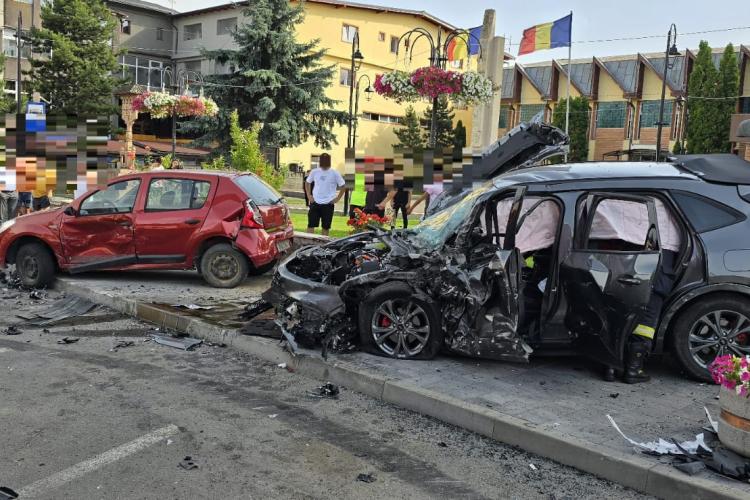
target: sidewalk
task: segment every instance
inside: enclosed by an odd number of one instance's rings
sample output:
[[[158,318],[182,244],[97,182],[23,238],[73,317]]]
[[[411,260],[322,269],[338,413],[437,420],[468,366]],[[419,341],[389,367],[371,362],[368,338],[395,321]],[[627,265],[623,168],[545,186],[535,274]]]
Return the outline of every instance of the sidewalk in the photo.
[[[303,375],[324,379],[519,447],[653,495],[665,498],[750,498],[750,486],[707,472],[691,477],[673,468],[668,461],[634,452],[609,424],[605,415],[610,414],[628,436],[638,441],[651,441],[660,438],[692,439],[707,424],[703,408],[707,406],[714,417],[718,417],[717,387],[686,380],[668,362],[653,359],[649,366],[655,378],[651,383],[633,386],[601,381],[598,366],[578,358],[542,358],[525,365],[444,356],[432,361],[418,362],[400,361],[359,353],[330,356],[326,363],[315,350],[292,359],[274,340],[238,335],[231,317],[270,285],[270,275],[250,280],[234,290],[219,290],[206,286],[196,274],[188,272],[130,273],[92,274],[62,278],[57,286],[144,319],[210,339],[226,341],[233,347],[276,362],[284,362]],[[222,309],[213,313],[187,312],[149,303],[219,305]]]

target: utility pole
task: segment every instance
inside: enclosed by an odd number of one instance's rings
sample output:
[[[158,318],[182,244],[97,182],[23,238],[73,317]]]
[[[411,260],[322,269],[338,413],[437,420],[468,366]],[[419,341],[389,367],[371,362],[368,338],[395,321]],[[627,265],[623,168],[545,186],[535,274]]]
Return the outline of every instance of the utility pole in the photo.
[[[17,104],[17,114],[22,114],[22,86],[21,63],[21,43],[22,17],[22,13],[19,9],[18,18],[18,22],[16,34],[17,39],[16,44],[17,52],[16,56],[17,62],[17,77],[16,82]]]

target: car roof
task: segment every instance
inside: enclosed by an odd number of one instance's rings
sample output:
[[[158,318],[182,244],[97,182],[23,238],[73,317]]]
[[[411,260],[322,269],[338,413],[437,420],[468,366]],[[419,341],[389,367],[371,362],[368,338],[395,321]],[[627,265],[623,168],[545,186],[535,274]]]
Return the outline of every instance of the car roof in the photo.
[[[684,155],[676,156],[674,160],[676,164],[708,182],[731,184],[750,184],[750,162],[746,161],[738,156],[733,154],[724,154],[694,155]]]
[[[587,163],[573,163],[561,165],[552,165],[535,167],[512,171],[495,178],[493,182],[496,187],[504,187],[514,184],[545,183],[562,183],[579,181],[602,180],[614,180],[621,179],[625,180],[640,179],[675,179],[700,182],[700,178],[695,175],[669,163],[641,162],[589,162]]]
[[[246,172],[230,172],[218,171],[190,170],[180,169],[178,170],[155,170],[128,174],[116,177],[109,181],[110,184],[117,181],[141,178],[148,176],[156,177],[175,178],[210,179],[218,177],[235,178],[244,175],[253,175],[252,173]]]

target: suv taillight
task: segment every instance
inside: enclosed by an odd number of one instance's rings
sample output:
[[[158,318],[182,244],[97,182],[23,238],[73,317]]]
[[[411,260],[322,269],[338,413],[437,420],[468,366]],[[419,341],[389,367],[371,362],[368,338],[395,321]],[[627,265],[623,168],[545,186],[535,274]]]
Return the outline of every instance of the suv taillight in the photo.
[[[245,202],[245,211],[242,219],[241,226],[247,228],[264,229],[264,224],[263,219],[259,209],[250,199]]]

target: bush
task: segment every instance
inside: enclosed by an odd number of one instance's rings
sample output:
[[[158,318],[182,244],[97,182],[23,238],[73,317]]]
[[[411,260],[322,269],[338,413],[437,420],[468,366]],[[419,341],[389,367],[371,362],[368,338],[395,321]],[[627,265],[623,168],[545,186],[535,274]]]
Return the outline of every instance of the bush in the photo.
[[[254,173],[276,189],[280,189],[283,185],[286,178],[287,171],[275,169],[266,159],[261,149],[259,142],[260,125],[256,123],[248,129],[244,129],[240,126],[238,113],[235,109],[231,116],[230,134],[232,142],[230,153],[231,168],[240,171]]]

